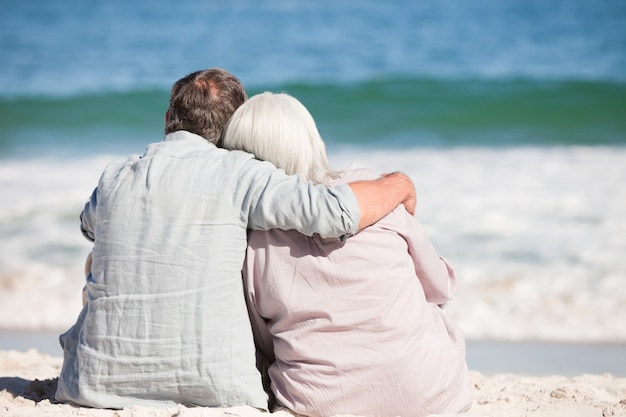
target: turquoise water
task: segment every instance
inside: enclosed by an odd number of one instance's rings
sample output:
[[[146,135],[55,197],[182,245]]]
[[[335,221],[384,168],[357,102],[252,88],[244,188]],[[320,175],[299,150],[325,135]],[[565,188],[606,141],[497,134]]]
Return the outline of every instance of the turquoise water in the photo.
[[[395,78],[346,84],[332,83],[319,84],[305,83],[266,86],[273,91],[285,91],[297,97],[309,108],[329,146],[347,145],[362,148],[404,148],[418,146],[449,146],[574,145],[626,145],[626,83],[601,81],[469,80],[445,80],[414,78]],[[45,153],[90,153],[107,150],[111,152],[126,150],[131,143],[138,153],[144,145],[161,138],[163,114],[167,106],[168,91],[148,90],[74,95],[67,97],[25,97],[0,99],[0,149],[3,155],[17,155],[36,150]],[[251,88],[248,93],[254,94],[262,90]]]

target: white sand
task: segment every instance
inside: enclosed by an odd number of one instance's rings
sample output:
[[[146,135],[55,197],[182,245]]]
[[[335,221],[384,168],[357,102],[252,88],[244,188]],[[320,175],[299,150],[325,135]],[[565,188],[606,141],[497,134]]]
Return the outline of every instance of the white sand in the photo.
[[[618,378],[609,374],[599,375],[583,375],[575,377],[552,376],[546,377],[530,377],[513,374],[487,376],[472,371],[474,386],[474,403],[472,409],[463,416],[473,417],[484,416],[520,417],[525,416],[541,417],[554,416],[576,417],[613,416],[626,416],[626,378]],[[62,358],[39,354],[35,349],[26,352],[10,351],[0,351],[0,417],[11,417],[50,416],[55,417],[78,416],[111,417],[140,417],[201,416],[256,417],[267,414],[249,407],[219,408],[190,407],[181,406],[165,409],[135,407],[122,410],[101,410],[77,407],[66,404],[57,404],[53,399],[56,382],[62,362]],[[293,417],[287,410],[271,413],[277,417]]]

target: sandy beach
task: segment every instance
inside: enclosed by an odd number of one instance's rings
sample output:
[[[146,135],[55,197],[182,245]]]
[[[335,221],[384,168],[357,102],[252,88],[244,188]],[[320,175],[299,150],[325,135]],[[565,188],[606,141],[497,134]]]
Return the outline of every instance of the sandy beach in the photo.
[[[487,375],[472,370],[474,397],[472,409],[466,414],[446,414],[472,417],[485,416],[511,417],[534,416],[601,417],[626,415],[626,378],[606,374],[598,375],[586,374],[570,377],[556,375],[539,377],[508,373]],[[0,417],[11,417],[50,416],[54,417],[77,416],[112,417],[218,416],[251,417],[267,414],[251,407],[213,408],[180,406],[164,409],[133,407],[120,410],[98,410],[57,403],[54,399],[56,384],[63,358],[42,354],[33,348],[27,351],[0,351]],[[279,410],[271,413],[277,417],[292,417],[287,410]]]

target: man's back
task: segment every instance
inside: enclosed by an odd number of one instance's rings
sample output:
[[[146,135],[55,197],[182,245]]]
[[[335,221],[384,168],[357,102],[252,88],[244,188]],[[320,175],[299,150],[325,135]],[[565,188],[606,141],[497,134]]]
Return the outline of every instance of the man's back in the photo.
[[[87,302],[76,325],[61,337],[65,353],[65,362],[59,382],[57,399],[96,407],[119,408],[130,405],[167,405],[172,402],[214,406],[248,405],[266,409],[267,401],[255,363],[255,351],[244,299],[240,273],[246,244],[246,216],[240,212],[243,205],[231,188],[240,185],[238,171],[251,156],[218,149],[200,137],[182,132],[177,139],[151,144],[143,158],[134,157],[106,168],[96,192],[81,215],[84,234],[95,241],[91,274],[86,288]]]

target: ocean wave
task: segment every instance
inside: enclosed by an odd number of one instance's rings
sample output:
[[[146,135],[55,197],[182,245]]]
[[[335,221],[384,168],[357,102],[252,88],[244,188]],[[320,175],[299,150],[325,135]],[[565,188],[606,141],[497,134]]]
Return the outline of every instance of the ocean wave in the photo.
[[[553,81],[525,79],[490,80],[478,79],[384,78],[352,83],[298,83],[270,84],[249,89],[250,95],[266,90],[288,92],[304,103],[313,115],[329,146],[349,145],[371,147],[442,146],[477,145],[486,146],[583,144],[588,145],[626,144],[626,83],[581,80]],[[162,132],[163,116],[168,104],[168,92],[164,90],[140,90],[134,91],[78,95],[66,97],[26,97],[0,98],[0,151],[30,144],[73,147],[88,150],[85,145],[105,144],[110,147],[118,143],[155,141]]]
[[[377,172],[404,171],[412,178],[418,193],[417,215],[438,251],[453,264],[461,290],[448,306],[448,314],[459,323],[469,339],[626,342],[626,284],[626,224],[622,221],[626,207],[626,148],[605,146],[529,147],[511,148],[417,148],[398,150],[365,150],[357,147],[329,153],[332,168],[366,167]],[[82,267],[92,244],[80,235],[78,216],[107,162],[118,157],[101,155],[69,160],[62,158],[10,159],[0,164],[0,248],[0,328],[25,329],[62,329],[72,324],[80,309],[80,291],[84,282]]]

